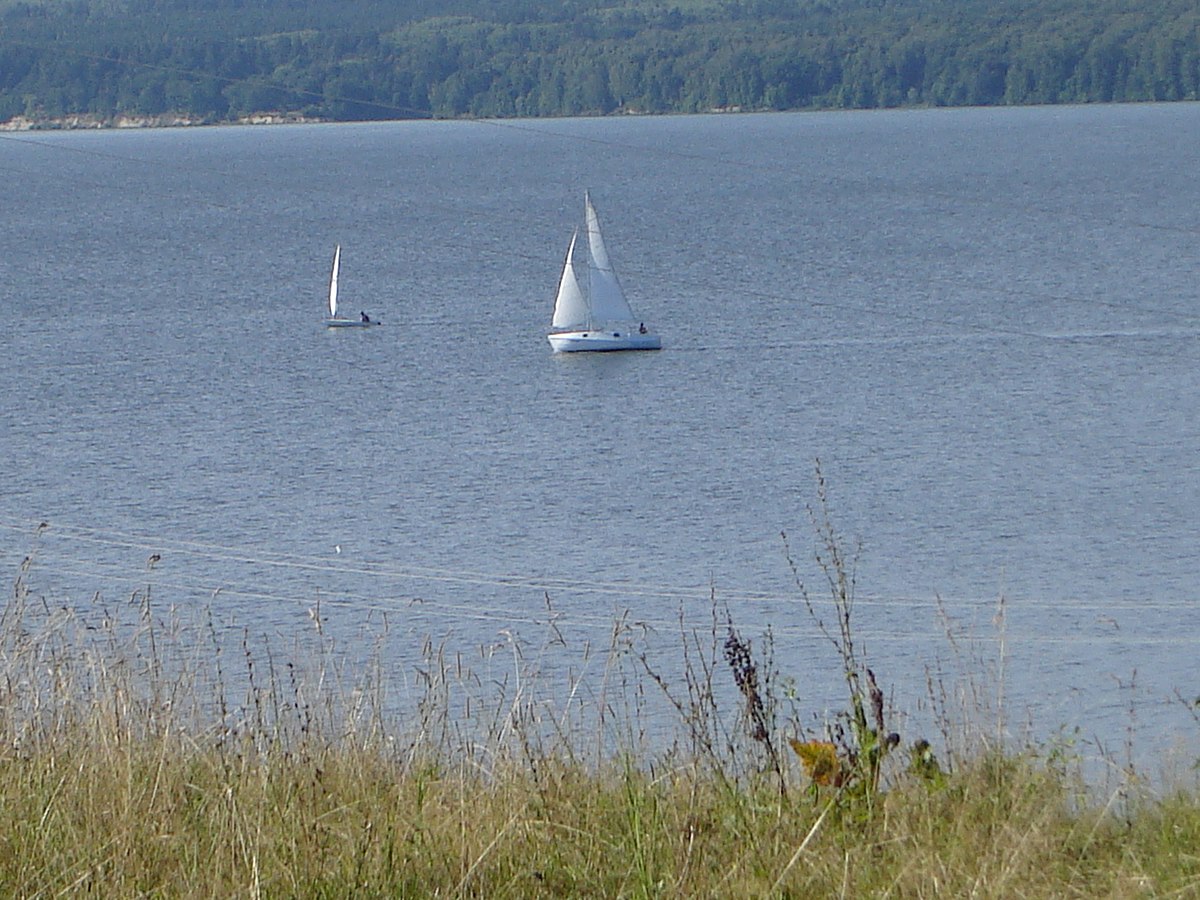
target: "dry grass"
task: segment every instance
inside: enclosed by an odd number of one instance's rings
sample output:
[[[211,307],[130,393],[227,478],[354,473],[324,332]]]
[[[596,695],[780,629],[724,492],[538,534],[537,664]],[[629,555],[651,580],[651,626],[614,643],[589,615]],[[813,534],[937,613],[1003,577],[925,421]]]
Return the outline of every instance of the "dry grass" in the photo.
[[[0,891],[11,897],[93,892],[109,896],[851,896],[936,897],[1188,896],[1200,891],[1200,811],[1193,796],[1147,806],[1125,823],[1089,810],[1072,812],[1061,782],[1029,760],[985,760],[935,791],[914,783],[888,790],[870,816],[818,793],[783,801],[771,787],[730,791],[693,766],[654,778],[631,766],[614,765],[598,772],[548,761],[536,775],[524,766],[489,772],[401,764],[378,750],[335,747],[311,756],[280,751],[221,753],[168,735],[108,747],[94,730],[80,728],[27,758],[6,757],[1,768]]]
[[[1135,897],[1200,896],[1200,803],[1195,795],[1091,797],[1071,770],[1037,753],[983,747],[951,768],[884,740],[886,714],[859,659],[842,654],[850,696],[845,717],[824,736],[840,760],[838,776],[811,780],[786,740],[800,732],[795,721],[781,721],[772,663],[716,614],[711,634],[683,633],[681,676],[662,675],[616,624],[594,716],[565,714],[534,694],[535,673],[521,671],[520,688],[468,707],[459,695],[477,681],[426,646],[423,697],[406,714],[389,709],[383,668],[367,666],[357,679],[336,668],[325,644],[296,642],[303,659],[284,661],[243,639],[235,654],[207,617],[185,623],[143,594],[128,621],[88,621],[33,594],[21,570],[0,622],[0,896],[326,897]],[[665,697],[678,718],[675,738],[642,746],[637,718],[647,692]],[[835,571],[836,647],[852,642],[851,596]],[[574,703],[588,692],[568,686]]]

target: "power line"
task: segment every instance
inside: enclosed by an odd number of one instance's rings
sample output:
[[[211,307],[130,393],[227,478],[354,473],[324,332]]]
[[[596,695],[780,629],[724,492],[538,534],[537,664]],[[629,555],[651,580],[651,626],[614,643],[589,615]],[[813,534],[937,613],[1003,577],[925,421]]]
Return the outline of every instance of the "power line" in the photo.
[[[0,521],[0,530],[32,537],[35,543],[56,540],[159,555],[155,570],[137,574],[121,563],[55,566],[55,572],[77,577],[112,580],[138,588],[150,584],[203,597],[224,594],[250,600],[308,607],[319,601],[366,611],[414,610],[431,615],[480,618],[486,620],[543,622],[546,618],[515,614],[509,607],[447,603],[414,594],[406,597],[391,596],[387,590],[365,593],[313,587],[309,592],[286,594],[225,583],[217,577],[205,582],[176,575],[165,578],[159,573],[176,554],[214,563],[231,563],[384,583],[429,583],[463,587],[487,587],[541,594],[599,596],[624,601],[659,601],[706,606],[714,601],[721,610],[727,605],[745,615],[763,604],[793,606],[799,616],[807,612],[797,592],[725,590],[718,585],[688,587],[580,579],[554,575],[490,573],[370,562],[344,562],[303,555],[248,552],[224,545],[57,524],[38,529],[16,520]],[[1055,598],[1056,609],[1096,613],[1098,623],[1115,613],[1191,609],[1195,601],[1130,601],[1090,597],[1086,600]],[[903,608],[935,610],[934,598],[860,596],[854,599],[855,607],[896,611]],[[968,610],[994,611],[998,597],[944,599],[940,605],[961,606]],[[612,622],[609,618],[571,611],[570,619],[600,625]],[[679,625],[678,618],[645,620],[663,630]],[[809,633],[786,625],[773,629],[780,634]],[[1114,628],[1110,638],[1117,642],[1128,640]],[[898,634],[890,629],[875,636],[891,638]],[[38,549],[30,553],[36,561]],[[929,630],[918,633],[928,638]]]

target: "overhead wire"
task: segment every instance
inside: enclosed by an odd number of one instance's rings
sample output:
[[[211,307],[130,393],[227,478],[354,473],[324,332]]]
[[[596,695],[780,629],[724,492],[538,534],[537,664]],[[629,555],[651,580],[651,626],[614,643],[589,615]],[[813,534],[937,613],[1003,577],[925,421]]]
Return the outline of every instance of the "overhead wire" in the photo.
[[[500,625],[522,624],[540,626],[563,620],[575,626],[609,629],[613,623],[612,615],[575,607],[570,597],[606,595],[628,610],[634,601],[654,603],[649,612],[637,608],[633,618],[639,626],[661,631],[710,625],[712,612],[733,609],[741,620],[753,619],[762,603],[770,603],[774,612],[791,605],[799,617],[811,614],[805,600],[779,592],[688,588],[591,581],[563,577],[472,572],[370,563],[345,563],[301,555],[250,553],[223,545],[51,523],[32,528],[27,522],[0,519],[0,530],[31,537],[36,543],[53,539],[157,555],[154,568],[141,573],[120,562],[101,564],[94,559],[54,560],[54,576],[118,583],[140,590],[146,587],[209,599],[224,596],[309,611],[319,606],[342,608],[360,613],[392,614],[403,611],[425,620],[440,619],[455,623],[468,619]],[[171,554],[191,555],[207,563],[231,562],[387,583],[430,580],[461,586],[488,587],[545,593],[550,609],[544,614],[530,613],[529,608],[483,602],[450,602],[417,594],[401,598],[386,590],[344,590],[327,584],[289,593],[240,585],[216,575],[203,581],[171,570]],[[1056,610],[1089,616],[1096,633],[1044,633],[1039,629],[1022,635],[1020,640],[1037,644],[1101,644],[1174,645],[1194,642],[1196,636],[1180,629],[1169,635],[1127,635],[1112,617],[1123,612],[1190,609],[1193,601],[1144,601],[1089,597],[1055,601]],[[948,626],[935,613],[949,605],[959,612],[991,616],[1001,598],[894,598],[855,596],[853,606],[906,612],[907,627],[873,625],[856,630],[864,640],[898,643],[921,643]],[[812,638],[812,623],[774,622],[770,629],[778,638]],[[912,627],[913,612],[930,612],[927,627]],[[663,602],[678,603],[678,615],[662,616]],[[1023,605],[1017,597],[1004,600],[1012,614]],[[687,603],[696,604],[689,615]]]
[[[311,595],[303,596],[220,585],[216,588],[185,580],[163,578],[155,574],[71,566],[56,562],[54,572],[57,579],[63,576],[120,583],[133,587],[132,597],[144,590],[169,591],[172,598],[181,594],[212,599],[229,596],[246,601],[258,601],[290,606],[310,614],[321,608],[343,608],[360,613],[394,614],[402,611],[424,620],[441,619],[454,623],[471,620],[506,626],[517,624],[543,626],[554,623],[608,630],[614,625],[616,609],[610,615],[574,608],[559,601],[541,615],[504,606],[444,602],[436,600],[358,594],[328,589],[316,589]],[[1105,615],[1096,614],[1093,624],[1104,633],[1047,633],[1040,629],[1022,634],[1021,641],[1042,644],[1103,644],[1178,645],[1195,643],[1196,635],[1182,630],[1166,635],[1127,635],[1112,622],[1110,614],[1121,610],[1092,601]],[[861,639],[892,644],[924,642],[945,630],[933,617],[926,628],[914,627],[911,621],[904,629],[874,624],[854,629]],[[668,617],[637,612],[631,616],[629,623],[664,633],[681,627],[687,630],[709,627],[712,618],[706,615]],[[814,627],[774,622],[769,627],[776,638],[812,638],[818,634]],[[753,610],[739,609],[738,624],[754,624]],[[978,639],[999,640],[999,635],[975,635]],[[1006,637],[1011,640],[1020,629],[1010,629]],[[716,602],[722,602],[722,593],[715,593]],[[931,602],[923,605],[929,611],[934,610]],[[1176,609],[1185,604],[1169,604]]]

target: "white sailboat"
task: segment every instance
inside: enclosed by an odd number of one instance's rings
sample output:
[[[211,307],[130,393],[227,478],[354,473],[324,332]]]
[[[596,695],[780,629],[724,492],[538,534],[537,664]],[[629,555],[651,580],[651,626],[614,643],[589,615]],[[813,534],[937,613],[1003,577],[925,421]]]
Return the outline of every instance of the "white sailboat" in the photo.
[[[602,237],[597,215],[589,195],[585,193],[586,226],[589,252],[586,293],[581,288],[574,271],[573,258],[578,231],[572,236],[559,285],[548,340],[554,350],[559,352],[636,350],[661,350],[661,339],[635,318],[610,262]]]
[[[338,294],[340,267],[340,245],[336,245],[330,280],[328,305],[329,309],[329,317],[326,321],[327,327],[365,327],[379,323],[372,320],[363,311],[357,319],[338,316]]]

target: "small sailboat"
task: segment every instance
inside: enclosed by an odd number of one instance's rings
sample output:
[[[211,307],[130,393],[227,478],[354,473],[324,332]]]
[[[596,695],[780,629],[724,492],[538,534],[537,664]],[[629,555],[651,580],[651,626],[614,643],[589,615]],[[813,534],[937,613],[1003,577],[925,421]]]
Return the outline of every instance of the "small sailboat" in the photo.
[[[635,318],[610,262],[601,234],[598,217],[589,195],[585,192],[585,215],[589,257],[586,294],[575,275],[573,260],[578,230],[572,235],[559,284],[548,340],[555,352],[639,350],[661,350],[661,339]]]
[[[360,313],[359,318],[338,317],[338,292],[340,268],[340,245],[336,245],[330,280],[328,305],[329,309],[329,317],[326,321],[327,327],[365,327],[379,323],[374,321],[364,312]]]

